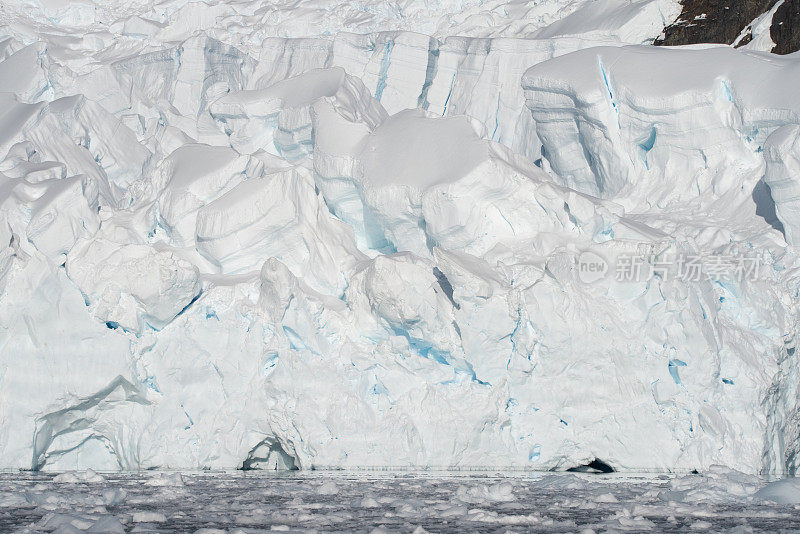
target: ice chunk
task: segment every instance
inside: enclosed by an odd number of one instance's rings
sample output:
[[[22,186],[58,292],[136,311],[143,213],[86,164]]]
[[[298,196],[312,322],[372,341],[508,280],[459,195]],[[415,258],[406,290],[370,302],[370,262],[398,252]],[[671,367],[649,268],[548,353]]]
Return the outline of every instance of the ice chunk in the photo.
[[[49,256],[54,257],[66,254],[78,239],[91,236],[99,229],[100,222],[97,213],[97,200],[98,190],[92,180],[84,175],[68,178],[43,182],[29,188],[17,187],[21,194],[26,189],[37,195],[30,203],[30,219],[27,230],[27,238],[42,252]]]
[[[182,487],[186,484],[183,477],[180,473],[174,472],[160,472],[149,478],[145,481],[145,485],[159,487]]]
[[[790,478],[771,483],[757,491],[753,496],[754,499],[768,501],[783,505],[792,505],[800,503],[800,482],[798,479]]]
[[[58,483],[66,483],[70,484],[81,483],[101,483],[106,481],[105,477],[97,473],[91,469],[87,469],[86,471],[80,472],[68,472],[57,475],[53,478],[53,482]]]
[[[200,209],[197,216],[197,250],[219,266],[223,273],[238,273],[258,270],[266,258],[274,257],[280,260],[314,289],[331,294],[341,294],[346,287],[357,262],[364,257],[355,246],[352,230],[330,214],[321,197],[316,193],[311,173],[302,167],[294,167],[242,182],[227,193]]]
[[[527,71],[523,80],[528,106],[531,111],[549,163],[563,184],[599,197],[623,197],[631,205],[661,205],[703,197],[706,205],[727,194],[749,195],[764,169],[758,148],[770,132],[783,123],[796,121],[800,106],[795,96],[779,89],[786,78],[798,76],[793,62],[725,48],[702,50],[676,50],[647,47],[587,49],[536,65]],[[677,68],[684,74],[680,77],[664,76]]]
[[[151,181],[143,181],[141,187],[145,190],[133,197],[134,201],[144,202],[154,194],[159,194],[157,215],[159,223],[163,225],[173,242],[180,246],[191,245],[195,240],[197,212],[200,208],[224,194],[244,179],[249,159],[230,148],[211,146],[200,144],[189,144],[176,149],[160,166],[158,179]]]
[[[361,35],[346,33],[337,34],[333,47],[333,65],[342,67],[349,73],[359,77],[370,90],[378,101],[391,113],[396,113],[404,109],[417,107],[419,101],[419,97],[426,83],[430,84],[433,75],[431,61],[431,57],[438,54],[438,42],[429,36],[408,32],[381,32],[381,33]]]
[[[764,155],[766,162],[766,173],[763,181],[769,186],[775,205],[775,211],[785,230],[786,239],[789,244],[796,245],[800,244],[800,125],[794,124],[784,126],[771,134],[767,139],[764,145]]]
[[[713,465],[706,471],[680,477],[669,482],[669,490],[660,493],[660,498],[666,501],[672,501],[689,503],[706,502],[728,502],[742,501],[752,496],[756,489],[763,486],[763,481],[758,477],[740,472],[722,465]]]
[[[343,142],[318,145],[318,149],[326,159],[340,150],[339,158],[349,158],[350,166],[340,165],[340,174],[351,173],[352,191],[346,196],[340,191],[322,190],[340,210],[335,212],[355,228],[361,243],[378,250],[389,248],[427,256],[434,245],[481,255],[499,243],[530,241],[543,231],[564,230],[593,234],[610,230],[614,218],[608,209],[599,207],[598,202],[555,186],[549,177],[528,162],[496,144],[481,138],[475,128],[481,128],[464,117],[436,118],[414,109],[396,114],[370,131],[364,129],[360,144],[348,146]],[[323,138],[337,123],[334,118],[320,117],[317,129]]]
[[[24,101],[32,103],[39,100],[52,99],[53,93],[53,88],[48,78],[47,65],[48,60],[45,42],[36,42],[21,49],[0,61],[0,80],[4,80],[0,84],[0,92],[15,94]]]
[[[249,153],[262,148],[273,150],[291,160],[295,160],[313,151],[311,107],[318,99],[331,98],[339,107],[380,119],[385,113],[377,102],[373,102],[371,97],[360,81],[348,75],[340,68],[327,69],[316,69],[279,82],[264,89],[240,91],[229,94],[215,101],[211,107],[211,115],[222,123],[226,131],[230,132],[232,146],[242,152]]]
[[[0,140],[0,154],[21,142],[27,143],[28,158],[35,157],[35,162],[51,161],[64,166],[68,175],[85,174],[95,182],[103,205],[115,205],[119,195],[119,187],[123,187],[141,176],[152,155],[150,151],[139,143],[134,133],[108,112],[98,105],[79,96],[58,99],[48,104],[41,103],[28,105],[19,102],[8,95],[3,95],[7,107],[3,119],[4,135]]]
[[[450,363],[460,355],[460,341],[453,306],[437,280],[431,263],[407,253],[391,256],[378,256],[365,272],[363,280],[363,291],[371,310],[397,334],[408,338],[410,343],[422,355],[438,361]],[[398,286],[397,280],[405,281],[403,286]]]
[[[67,257],[67,274],[80,288],[95,316],[111,328],[120,328],[139,333],[147,326],[160,330],[188,305],[199,293],[201,288],[197,268],[167,250],[158,250],[147,245],[120,245],[100,238],[79,242]]]
[[[331,55],[332,42],[328,39],[303,37],[297,38],[266,37],[260,44],[258,51],[258,62],[252,75],[250,87],[256,89],[265,88],[308,71],[328,66],[328,60]]]
[[[46,115],[42,116],[39,124],[27,131],[27,136],[48,159],[64,162],[71,173],[84,173],[97,176],[99,180],[106,180],[123,189],[142,175],[152,156],[151,152],[139,142],[133,131],[126,127],[115,117],[96,103],[83,97],[67,97],[51,102],[48,106]],[[55,132],[63,132],[64,140],[68,139],[70,147],[57,138],[53,139]]]
[[[331,480],[325,480],[317,489],[317,494],[322,495],[335,495],[339,493],[339,489],[335,482]]]
[[[489,502],[508,502],[516,500],[513,491],[513,485],[507,481],[501,483],[486,485],[481,485],[469,487],[463,485],[458,487],[456,494],[457,498],[462,501],[468,503],[482,504]]]
[[[255,60],[240,50],[204,34],[199,34],[188,39],[181,44],[179,51],[180,60],[177,67],[176,80],[171,96],[171,102],[181,115],[199,117],[216,98],[225,92],[245,89],[245,77],[254,70]]]
[[[624,225],[619,225],[614,209],[603,205],[598,200],[562,188],[552,183],[547,175],[510,153],[498,144],[486,143],[483,149],[484,158],[479,165],[457,181],[437,185],[427,190],[422,197],[422,211],[428,240],[445,249],[481,256],[500,244],[507,246],[531,246],[534,239],[543,234],[554,232],[576,233],[594,237],[613,228],[622,236],[626,231]],[[548,252],[546,246],[540,251]]]

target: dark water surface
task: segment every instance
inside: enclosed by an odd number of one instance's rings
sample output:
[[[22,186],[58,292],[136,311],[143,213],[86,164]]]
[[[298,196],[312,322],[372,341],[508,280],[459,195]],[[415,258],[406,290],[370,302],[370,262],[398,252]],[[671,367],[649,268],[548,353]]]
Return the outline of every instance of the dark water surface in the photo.
[[[697,476],[671,477],[650,475],[534,474],[485,474],[350,472],[273,473],[257,472],[142,473],[64,474],[17,472],[0,474],[0,532],[196,532],[206,528],[239,533],[281,530],[336,532],[370,532],[377,528],[392,532],[600,532],[611,531],[634,532],[800,532],[800,508],[755,502],[745,494],[758,487],[737,478]]]

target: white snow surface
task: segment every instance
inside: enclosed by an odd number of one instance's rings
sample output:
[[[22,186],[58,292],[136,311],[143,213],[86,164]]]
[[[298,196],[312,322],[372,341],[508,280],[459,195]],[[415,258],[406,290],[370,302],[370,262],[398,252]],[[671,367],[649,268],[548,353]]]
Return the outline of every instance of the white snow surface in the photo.
[[[666,50],[647,45],[678,15],[672,0],[315,2],[31,2],[2,4],[0,35],[0,468],[49,469],[400,467],[566,469],[600,459],[614,468],[686,471],[722,464],[744,472],[794,473],[800,461],[799,309],[800,153],[800,59],[720,46]],[[637,253],[653,263],[671,255],[758,255],[759,277],[691,280],[654,276],[632,281],[615,279],[614,260]],[[587,280],[579,266],[586,256],[603,260],[610,271]],[[464,498],[504,500],[509,492],[502,488]],[[762,215],[774,211],[783,233]]]

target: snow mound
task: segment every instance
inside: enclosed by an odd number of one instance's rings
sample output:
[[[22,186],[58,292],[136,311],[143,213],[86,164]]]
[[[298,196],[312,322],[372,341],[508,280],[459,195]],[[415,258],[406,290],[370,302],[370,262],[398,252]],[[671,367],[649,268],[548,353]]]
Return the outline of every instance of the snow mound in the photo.
[[[226,4],[200,4],[178,0],[160,8],[146,2],[122,3],[89,0],[76,4],[60,1],[34,2],[25,9],[16,7],[11,10],[15,20],[52,28],[66,28],[85,32],[94,27],[103,27],[107,32],[133,39],[146,39],[153,42],[168,42],[197,30],[215,31],[224,34],[224,28],[235,38],[243,41],[273,36],[290,37],[318,36],[343,31],[366,33],[384,30],[402,29],[438,35],[475,35],[483,37],[509,35],[530,36],[572,14],[569,26],[580,32],[600,32],[636,38],[643,34],[652,39],[681,12],[678,2],[670,0],[603,0],[599,2],[584,1],[548,0],[531,4],[504,0],[437,0],[392,2],[381,0],[366,3],[338,0],[324,3],[309,1],[298,4],[290,2],[267,2],[256,0]],[[567,31],[562,25],[559,31]]]
[[[769,484],[758,491],[753,495],[753,499],[772,502],[782,505],[795,505],[800,503],[800,482],[796,479],[784,479]]]

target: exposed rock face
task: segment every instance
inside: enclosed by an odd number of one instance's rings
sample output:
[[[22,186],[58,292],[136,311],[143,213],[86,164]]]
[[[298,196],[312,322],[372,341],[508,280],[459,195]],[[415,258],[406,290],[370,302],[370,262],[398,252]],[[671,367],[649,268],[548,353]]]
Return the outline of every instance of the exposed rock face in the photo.
[[[773,50],[774,53],[781,54],[788,54],[800,50],[800,0],[788,0],[778,8],[774,15],[771,28],[771,37],[776,46]]]
[[[664,34],[653,43],[666,46],[704,43],[715,43],[745,45],[751,40],[750,26],[757,18],[773,9],[780,0],[683,0],[683,10],[677,21],[665,29]],[[770,34],[775,46],[772,51],[778,54],[786,54],[800,50],[800,0],[785,0],[774,13]]]
[[[677,21],[665,29],[663,38],[659,38],[655,44],[671,46],[675,45],[705,43],[713,43],[732,44],[741,33],[755,18],[771,9],[778,0],[683,0],[683,10]]]

